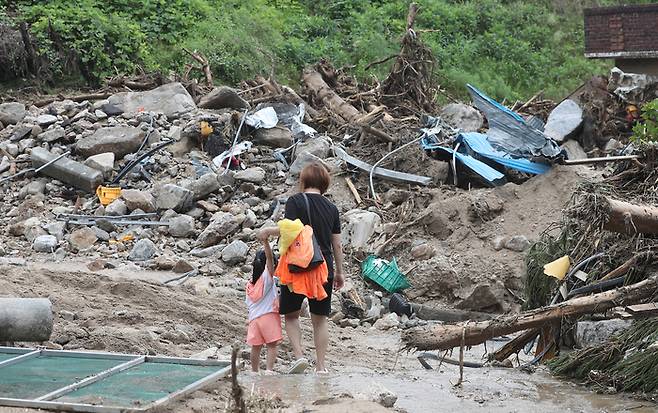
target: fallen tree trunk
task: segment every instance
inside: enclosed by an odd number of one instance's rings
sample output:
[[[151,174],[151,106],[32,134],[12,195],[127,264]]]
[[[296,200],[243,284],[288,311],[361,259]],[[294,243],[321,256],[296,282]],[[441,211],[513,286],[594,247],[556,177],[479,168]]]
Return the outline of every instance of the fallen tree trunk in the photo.
[[[543,327],[554,321],[567,317],[600,312],[615,307],[636,304],[654,296],[658,287],[658,274],[632,285],[589,296],[576,298],[558,304],[524,312],[515,316],[500,317],[494,320],[472,323],[465,325],[439,325],[426,328],[409,330],[404,333],[402,338],[406,348],[421,350],[445,350],[460,346],[464,336],[463,344],[468,346],[480,344],[489,339],[518,331]]]
[[[615,232],[632,235],[637,233],[654,234],[658,234],[658,208],[645,205],[637,205],[608,198],[606,199],[609,216],[607,221],[604,226],[604,229]]]
[[[348,103],[332,90],[323,79],[320,73],[316,71],[306,71],[303,76],[302,81],[309,90],[331,111],[337,114],[347,123],[355,122],[361,117],[361,113],[354,107]]]

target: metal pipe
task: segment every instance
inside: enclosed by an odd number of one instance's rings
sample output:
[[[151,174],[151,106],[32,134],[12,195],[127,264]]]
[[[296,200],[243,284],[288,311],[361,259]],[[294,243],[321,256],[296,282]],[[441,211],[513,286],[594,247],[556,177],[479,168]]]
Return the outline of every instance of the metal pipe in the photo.
[[[415,139],[414,139],[390,152],[383,157],[373,165],[369,175],[370,190],[375,201],[377,201],[377,195],[374,186],[373,179],[373,175],[378,165],[382,163],[386,159],[390,156],[408,146],[421,140],[425,135],[422,135]]]
[[[49,340],[53,329],[53,319],[52,306],[50,300],[43,298],[0,298],[0,341],[13,342],[19,341],[40,342]]]

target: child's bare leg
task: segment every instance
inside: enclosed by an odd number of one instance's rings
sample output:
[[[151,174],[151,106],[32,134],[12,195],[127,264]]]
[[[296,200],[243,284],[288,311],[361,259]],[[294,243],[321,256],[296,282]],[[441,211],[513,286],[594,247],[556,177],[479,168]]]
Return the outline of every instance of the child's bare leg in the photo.
[[[259,372],[260,355],[262,347],[262,345],[254,345],[251,349],[250,359],[253,373],[254,372]],[[268,349],[268,356],[269,354],[269,347]]]
[[[271,343],[267,344],[267,348],[266,367],[267,370],[273,370],[273,367],[277,357],[278,349],[278,342],[274,343]]]

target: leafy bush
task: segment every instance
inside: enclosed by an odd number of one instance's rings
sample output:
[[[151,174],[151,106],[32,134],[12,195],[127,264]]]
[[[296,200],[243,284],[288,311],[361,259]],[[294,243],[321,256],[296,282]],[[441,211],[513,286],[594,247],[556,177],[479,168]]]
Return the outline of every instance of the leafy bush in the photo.
[[[644,122],[638,122],[633,128],[633,135],[631,138],[631,142],[639,143],[658,142],[658,99],[656,99],[647,103],[641,108],[641,117]]]
[[[338,0],[324,1],[302,0],[81,0],[74,2],[66,0],[0,0],[0,5],[9,4],[19,9],[16,21],[27,21],[39,44],[39,50],[50,59],[52,69],[59,78],[80,72],[89,80],[96,81],[111,74],[130,73],[139,65],[148,70],[181,71],[189,59],[182,47],[202,52],[209,60],[218,82],[233,83],[256,75],[274,73],[284,82],[298,81],[301,68],[325,57],[338,66],[350,66],[361,80],[382,79],[387,73],[392,61],[366,69],[368,64],[397,53],[404,32],[409,1],[377,0]],[[435,53],[437,81],[454,95],[466,97],[465,83],[472,82],[497,99],[525,99],[542,89],[547,97],[560,98],[593,74],[603,73],[608,63],[583,58],[583,20],[581,10],[585,5],[617,3],[613,0],[600,0],[581,3],[563,0],[422,0],[416,24],[419,35]]]

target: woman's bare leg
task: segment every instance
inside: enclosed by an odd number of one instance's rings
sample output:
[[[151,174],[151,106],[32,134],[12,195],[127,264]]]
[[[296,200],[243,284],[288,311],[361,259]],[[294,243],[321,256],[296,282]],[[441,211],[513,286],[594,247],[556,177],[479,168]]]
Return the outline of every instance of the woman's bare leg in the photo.
[[[316,371],[323,371],[326,369],[325,362],[325,357],[328,345],[328,316],[311,314],[311,318],[313,326],[314,342],[316,349]]]
[[[273,343],[267,344],[267,348],[266,367],[267,370],[273,370],[274,365],[277,357],[278,349],[278,341],[277,343]]]
[[[301,328],[299,319],[300,311],[296,311],[285,315],[285,328],[286,332],[294,353],[295,359],[299,359],[303,357],[303,353],[301,343]]]

